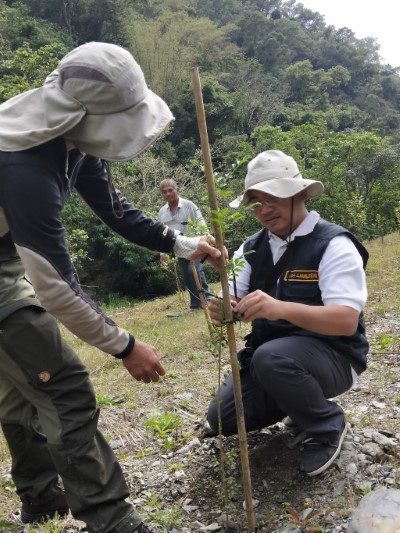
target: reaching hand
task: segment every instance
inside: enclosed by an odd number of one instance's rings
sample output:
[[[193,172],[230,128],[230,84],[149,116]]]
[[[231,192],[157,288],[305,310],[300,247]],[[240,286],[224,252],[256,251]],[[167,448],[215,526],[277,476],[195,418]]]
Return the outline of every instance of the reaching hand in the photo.
[[[246,323],[251,322],[257,318],[265,318],[271,320],[277,320],[282,317],[282,302],[272,297],[260,290],[257,290],[245,296],[238,304],[234,306],[234,312],[237,314],[241,321]]]
[[[219,298],[211,298],[208,302],[208,307],[211,319],[215,326],[222,326],[222,322],[224,318],[224,313],[223,300]],[[231,296],[231,306],[233,307],[236,303],[235,297]]]
[[[203,262],[207,260],[217,271],[219,268],[219,264],[217,260],[221,255],[221,251],[215,247],[215,238],[209,235],[200,237],[196,252],[187,259],[192,260],[199,260]],[[228,253],[225,247],[223,248],[224,258],[225,265],[228,261]]]
[[[161,376],[165,375],[165,371],[160,362],[160,357],[154,347],[146,343],[136,340],[133,350],[122,360],[124,365],[134,379],[148,383],[153,382],[157,382]]]

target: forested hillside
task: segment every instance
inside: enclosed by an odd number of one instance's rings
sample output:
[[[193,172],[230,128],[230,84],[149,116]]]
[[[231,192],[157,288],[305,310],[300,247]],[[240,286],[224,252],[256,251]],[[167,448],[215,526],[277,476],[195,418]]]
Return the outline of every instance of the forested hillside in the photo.
[[[380,62],[378,45],[373,38],[357,39],[350,28],[337,28],[326,25],[322,16],[292,0],[61,0],[0,1],[0,101],[41,84],[63,55],[74,46],[92,40],[112,42],[127,47],[142,66],[149,86],[168,102],[177,120],[151,150],[132,162],[112,164],[115,182],[132,202],[154,216],[162,203],[158,188],[161,179],[172,176],[179,182],[182,194],[190,197],[209,215],[191,82],[191,67],[200,68],[216,180],[220,193],[220,205],[226,219],[225,236],[230,251],[257,226],[249,214],[228,209],[228,201],[242,192],[246,163],[261,150],[276,148],[293,155],[300,164],[305,177],[323,180],[327,193],[309,204],[328,219],[348,227],[362,239],[366,240],[397,230],[400,220],[400,78],[397,70]],[[89,214],[77,198],[73,198],[65,211],[69,242],[82,283],[90,279],[101,298],[101,286],[110,291],[146,297],[172,290],[169,273],[162,272],[154,255],[133,247],[111,233]]]

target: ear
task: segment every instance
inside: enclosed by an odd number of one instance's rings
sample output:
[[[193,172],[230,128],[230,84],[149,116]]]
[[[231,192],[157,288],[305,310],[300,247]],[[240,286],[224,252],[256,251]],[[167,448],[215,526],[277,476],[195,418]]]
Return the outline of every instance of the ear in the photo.
[[[303,201],[307,200],[309,196],[308,195],[308,191],[305,189],[301,191],[296,195]]]

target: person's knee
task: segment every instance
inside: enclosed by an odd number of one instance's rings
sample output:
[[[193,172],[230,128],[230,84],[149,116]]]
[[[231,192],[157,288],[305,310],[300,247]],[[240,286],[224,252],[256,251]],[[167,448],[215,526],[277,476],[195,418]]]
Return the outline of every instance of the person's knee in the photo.
[[[292,374],[301,370],[292,358],[285,354],[279,354],[274,351],[267,350],[267,347],[262,346],[253,353],[250,370],[254,379],[255,379],[267,386],[269,390],[276,387],[280,387],[282,382],[286,382],[287,376]]]
[[[250,370],[253,376],[253,377],[268,376],[275,371],[276,366],[279,362],[273,352],[269,351],[267,347],[263,345],[255,350],[252,356],[250,366]]]

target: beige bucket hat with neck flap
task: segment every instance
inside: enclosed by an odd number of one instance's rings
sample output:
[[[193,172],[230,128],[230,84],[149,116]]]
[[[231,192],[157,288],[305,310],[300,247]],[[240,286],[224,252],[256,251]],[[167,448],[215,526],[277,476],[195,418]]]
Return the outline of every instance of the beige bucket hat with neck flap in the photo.
[[[0,105],[0,150],[13,152],[32,148],[60,136],[73,142],[82,152],[108,160],[122,161],[134,158],[155,141],[174,117],[165,102],[148,88],[141,68],[129,52],[121,47],[110,43],[90,42],[74,49],[61,60],[56,70],[48,75],[42,87],[28,91],[14,97]]]

